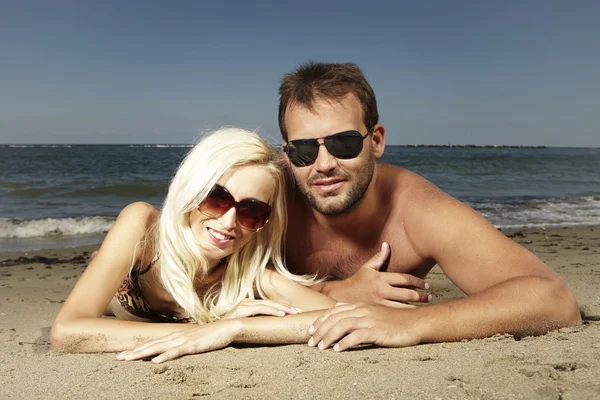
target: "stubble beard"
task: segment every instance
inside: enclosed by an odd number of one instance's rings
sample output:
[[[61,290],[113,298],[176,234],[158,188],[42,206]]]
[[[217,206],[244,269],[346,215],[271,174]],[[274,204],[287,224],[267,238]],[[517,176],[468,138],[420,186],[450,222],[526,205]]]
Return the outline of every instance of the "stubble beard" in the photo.
[[[369,155],[353,182],[349,181],[352,185],[346,195],[335,195],[322,198],[318,196],[310,190],[310,181],[316,180],[316,177],[309,178],[308,183],[299,181],[295,175],[293,174],[296,185],[302,194],[307,200],[313,209],[325,216],[332,217],[344,214],[350,212],[361,200],[364,196],[371,182],[374,172],[376,159],[370,151]],[[334,171],[329,177],[336,177],[344,179],[351,177],[347,174]],[[332,202],[323,201],[331,197],[340,197],[338,201]]]

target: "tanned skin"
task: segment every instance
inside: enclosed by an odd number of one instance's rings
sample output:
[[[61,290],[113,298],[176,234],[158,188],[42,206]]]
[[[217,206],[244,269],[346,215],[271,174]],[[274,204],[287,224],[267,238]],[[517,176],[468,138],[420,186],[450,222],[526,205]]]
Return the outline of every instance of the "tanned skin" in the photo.
[[[372,343],[384,346],[406,346],[426,342],[448,341],[484,337],[503,332],[534,334],[579,323],[580,317],[577,302],[563,281],[533,254],[501,233],[475,211],[440,190],[422,177],[401,168],[376,162],[384,153],[386,132],[383,125],[377,123],[364,141],[362,152],[354,159],[336,159],[321,144],[315,164],[299,168],[287,160],[291,181],[289,196],[289,224],[286,247],[288,268],[296,273],[315,273],[330,280],[313,288],[345,304],[331,310],[311,326],[309,345],[325,349],[331,346],[340,351],[362,343]],[[288,105],[285,120],[289,140],[322,138],[342,131],[355,130],[363,134],[370,130],[363,123],[361,104],[352,93],[340,100],[317,99],[311,109],[292,103]],[[468,297],[446,303],[415,307],[414,303],[431,301],[424,278],[436,263]],[[373,174],[364,189],[364,179],[371,169]]]

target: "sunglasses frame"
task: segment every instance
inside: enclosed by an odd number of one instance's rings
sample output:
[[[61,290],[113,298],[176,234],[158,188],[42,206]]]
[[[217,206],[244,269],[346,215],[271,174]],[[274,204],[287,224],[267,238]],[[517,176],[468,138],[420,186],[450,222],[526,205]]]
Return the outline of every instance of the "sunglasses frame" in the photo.
[[[357,157],[362,152],[364,145],[364,140],[373,132],[373,127],[366,132],[364,136],[357,130],[349,130],[333,134],[318,138],[310,139],[298,139],[289,141],[284,144],[283,149],[291,163],[297,167],[305,167],[314,164],[318,156],[319,149],[322,144],[333,157],[340,159],[352,159]],[[336,136],[346,134],[346,133],[355,132],[362,139],[360,143],[360,148],[356,154],[356,155],[349,157],[341,157],[337,156],[331,152],[327,144],[328,143],[327,139],[335,138]],[[290,158],[290,143],[296,147],[295,143],[306,145],[311,144],[312,146],[317,148],[316,156],[310,162],[306,163],[302,161],[297,162]],[[321,139],[323,142],[319,142]],[[315,142],[317,146],[314,146]]]
[[[268,204],[259,200],[249,198],[236,201],[232,194],[223,186],[216,183],[207,196],[205,200],[200,203],[197,208],[199,212],[212,218],[219,218],[226,213],[232,208],[235,208],[236,212],[236,221],[242,228],[250,231],[257,232],[266,226],[269,220],[273,208]],[[266,217],[264,222],[259,228],[250,228],[244,225],[240,219],[240,207],[244,206],[245,203],[249,203],[258,204],[262,206],[266,206]],[[202,209],[204,204],[215,191],[216,190],[220,190],[226,193],[233,202],[228,208],[219,214],[211,214]],[[242,212],[242,220],[243,218],[244,212]]]

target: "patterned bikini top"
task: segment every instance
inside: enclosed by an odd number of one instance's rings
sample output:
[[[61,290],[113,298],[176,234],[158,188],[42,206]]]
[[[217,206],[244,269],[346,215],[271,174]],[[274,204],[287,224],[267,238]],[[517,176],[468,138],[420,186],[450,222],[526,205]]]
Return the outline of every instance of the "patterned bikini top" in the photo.
[[[117,291],[115,296],[123,308],[132,315],[142,318],[149,319],[156,322],[185,323],[196,323],[195,319],[191,317],[177,317],[159,313],[152,309],[145,300],[139,284],[139,277],[147,273],[158,260],[160,256],[156,255],[146,268],[140,269],[138,263],[133,267],[130,273],[125,279]]]

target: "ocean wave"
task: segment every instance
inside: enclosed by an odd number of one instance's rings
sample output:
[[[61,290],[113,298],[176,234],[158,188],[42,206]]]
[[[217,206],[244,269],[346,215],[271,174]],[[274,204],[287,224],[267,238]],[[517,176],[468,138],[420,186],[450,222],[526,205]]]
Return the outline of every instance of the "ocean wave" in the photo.
[[[24,238],[47,237],[70,236],[100,234],[107,232],[115,221],[116,218],[96,216],[91,217],[71,218],[63,218],[59,219],[51,218],[32,220],[4,219],[0,219],[0,238]]]
[[[598,226],[598,223],[587,222],[577,223],[565,223],[531,223],[525,224],[521,223],[517,224],[494,224],[494,227],[498,229],[540,229],[563,228],[586,227],[591,226]]]
[[[600,196],[594,195],[566,198],[534,199],[505,202],[492,201],[467,203],[479,212],[497,227],[502,228],[516,228],[577,226],[600,225]]]
[[[14,189],[3,194],[3,196],[10,198],[24,198],[26,199],[44,197],[59,198],[73,198],[108,195],[111,196],[129,196],[143,198],[161,195],[165,195],[167,190],[167,183],[159,182],[161,183],[135,183],[117,184],[102,186],[89,187],[73,190],[77,185],[73,184],[68,185],[52,186],[33,188],[20,188]]]

